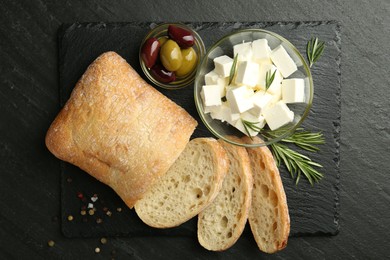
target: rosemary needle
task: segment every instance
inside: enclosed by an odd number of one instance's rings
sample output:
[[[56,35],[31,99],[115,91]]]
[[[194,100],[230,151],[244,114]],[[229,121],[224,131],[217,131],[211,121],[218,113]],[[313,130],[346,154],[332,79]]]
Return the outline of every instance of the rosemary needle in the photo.
[[[315,167],[321,168],[323,166],[313,161],[307,156],[297,152],[288,147],[287,145],[279,143],[275,143],[271,145],[272,152],[276,160],[278,166],[283,162],[287,169],[290,173],[293,178],[296,178],[296,184],[298,184],[302,174],[307,178],[312,186],[314,182],[318,182],[324,175],[314,168]],[[318,151],[319,149],[316,145],[325,143],[322,133],[313,133],[305,130],[299,127],[295,133],[288,137],[281,140],[281,142],[292,143],[300,147],[305,150],[312,152]],[[263,134],[268,138],[273,138],[279,135],[276,130],[275,132],[269,132],[267,135]]]
[[[272,152],[277,162],[278,167],[283,160],[283,162],[293,178],[296,178],[296,183],[298,185],[302,172],[312,186],[314,182],[318,182],[324,175],[312,167],[314,166],[318,167],[322,167],[319,163],[314,162],[308,157],[293,150],[289,148],[285,145],[280,143],[275,143],[271,144]]]
[[[314,133],[307,131],[306,131],[302,128],[298,128],[292,135],[281,140],[284,142],[289,143],[293,143],[301,148],[311,152],[315,152],[319,150],[319,149],[316,145],[325,143],[322,133],[318,132],[319,133]],[[270,137],[274,138],[281,135],[279,133],[275,131],[276,132],[269,132],[267,133],[268,137]]]
[[[232,66],[230,69],[229,80],[229,84],[227,85],[230,85],[232,83],[234,76],[236,73],[237,62],[238,58],[238,54],[237,53],[235,57],[234,55],[234,58]]]
[[[273,82],[275,77],[276,69],[271,75],[271,70],[270,70],[266,72],[266,79],[265,90],[267,91]]]
[[[236,54],[234,58],[233,63],[231,68],[229,77],[229,81],[228,85],[230,85],[232,83],[234,76],[236,72],[237,61],[238,59],[238,54]]]
[[[323,41],[319,41],[317,37],[315,38],[312,37],[309,41],[308,41],[306,50],[307,56],[309,62],[309,66],[312,67],[313,64],[319,59],[323,52],[325,47],[325,43]]]
[[[247,134],[251,139],[252,140],[253,140],[252,136],[249,131],[249,129],[255,132],[259,132],[263,129],[257,125],[261,122],[252,122],[242,119],[241,118],[242,123]]]

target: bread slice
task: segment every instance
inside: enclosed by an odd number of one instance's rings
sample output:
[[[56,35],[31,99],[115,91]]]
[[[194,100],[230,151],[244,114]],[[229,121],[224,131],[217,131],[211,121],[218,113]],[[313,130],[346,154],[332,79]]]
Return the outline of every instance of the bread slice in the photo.
[[[185,222],[195,216],[206,207],[214,200],[222,186],[223,179],[228,171],[228,158],[225,151],[218,141],[212,138],[196,138],[189,142],[183,152],[164,176],[163,175],[147,194],[135,204],[135,209],[137,214],[143,222],[150,226],[158,228],[167,228],[177,226]]]
[[[241,235],[245,227],[247,220],[250,207],[252,187],[253,186],[252,175],[248,153],[244,147],[235,146],[226,142],[218,140],[227,152],[230,164],[229,170],[223,182],[222,188],[215,200],[204,210],[198,215],[198,226],[197,233],[199,243],[206,249],[214,251],[221,251],[230,248],[238,239]]]
[[[271,151],[266,146],[255,148],[247,148],[248,153],[250,158],[254,184],[252,194],[252,204],[248,219],[254,237],[260,250],[267,253],[273,253],[286,247],[290,230],[290,221],[286,197],[280,175]],[[248,137],[242,137],[247,144],[253,141]],[[259,138],[255,137],[257,142],[261,141]]]
[[[68,101],[52,123],[46,135],[46,147],[59,159],[72,163],[102,182],[110,186],[124,201],[131,208],[134,204],[152,185],[159,176],[165,174],[184,149],[198,123],[183,109],[163,95],[143,80],[131,66],[120,56],[114,52],[106,52],[99,56],[87,69],[76,85]]]

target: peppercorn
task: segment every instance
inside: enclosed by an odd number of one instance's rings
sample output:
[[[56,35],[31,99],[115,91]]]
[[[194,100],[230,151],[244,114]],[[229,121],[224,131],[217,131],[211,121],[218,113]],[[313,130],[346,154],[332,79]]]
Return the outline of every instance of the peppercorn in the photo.
[[[83,199],[84,197],[83,193],[79,192],[77,192],[77,196],[79,199]]]

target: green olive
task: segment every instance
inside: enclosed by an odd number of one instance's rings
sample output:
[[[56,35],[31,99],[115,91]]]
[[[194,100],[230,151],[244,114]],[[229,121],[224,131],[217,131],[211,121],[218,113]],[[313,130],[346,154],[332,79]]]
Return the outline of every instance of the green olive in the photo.
[[[161,47],[169,38],[167,36],[163,36],[163,37],[158,38],[158,42],[159,41]]]
[[[196,66],[197,62],[197,55],[194,49],[192,47],[190,48],[182,49],[181,52],[183,59],[182,65],[181,66],[176,72],[176,76],[181,77],[186,75],[193,71]]]
[[[169,71],[174,71],[178,70],[181,66],[183,61],[182,54],[180,48],[176,42],[170,39],[169,38],[162,46],[160,50],[160,59],[162,63],[163,66]]]

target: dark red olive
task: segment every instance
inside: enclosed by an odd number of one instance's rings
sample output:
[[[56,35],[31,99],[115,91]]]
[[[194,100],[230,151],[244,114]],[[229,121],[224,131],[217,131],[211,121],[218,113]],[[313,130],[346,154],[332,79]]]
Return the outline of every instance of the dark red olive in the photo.
[[[169,37],[173,40],[182,48],[188,48],[193,46],[194,44],[194,37],[192,33],[192,32],[189,31],[180,27],[175,26],[173,25],[169,25],[168,29],[168,33]]]
[[[157,38],[152,37],[145,41],[145,42],[142,47],[141,52],[141,57],[144,62],[146,66],[146,67],[150,68],[154,66],[158,57],[159,52],[160,48],[160,44]]]
[[[153,77],[158,81],[164,83],[168,83],[176,80],[176,76],[174,72],[169,71],[164,68],[161,64],[157,63],[152,67],[150,71]]]

